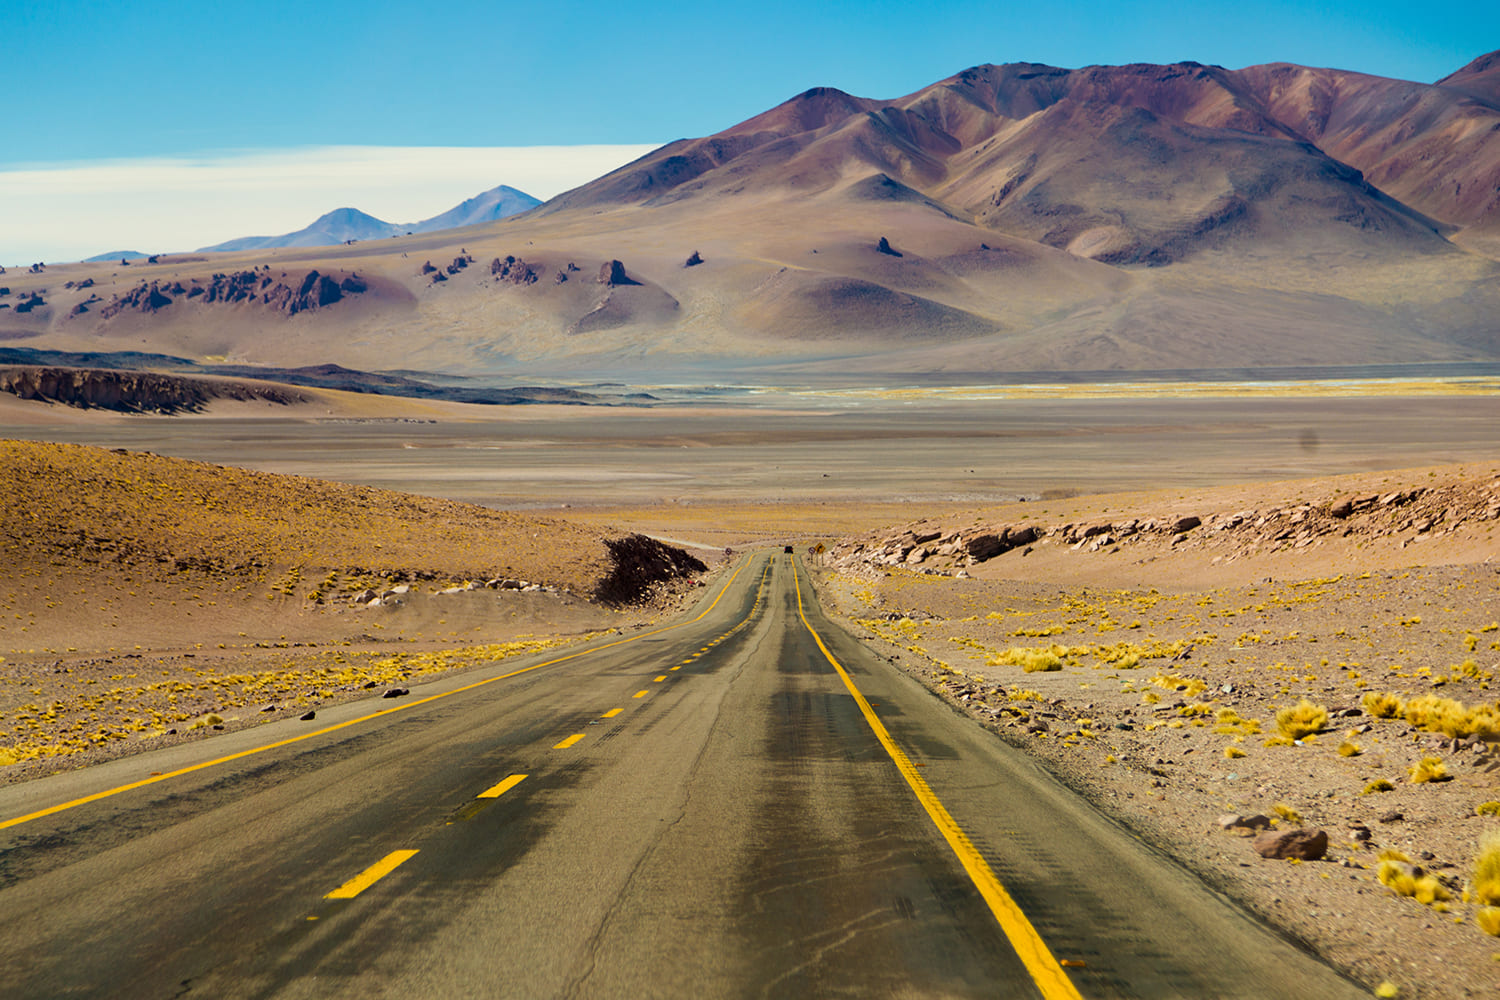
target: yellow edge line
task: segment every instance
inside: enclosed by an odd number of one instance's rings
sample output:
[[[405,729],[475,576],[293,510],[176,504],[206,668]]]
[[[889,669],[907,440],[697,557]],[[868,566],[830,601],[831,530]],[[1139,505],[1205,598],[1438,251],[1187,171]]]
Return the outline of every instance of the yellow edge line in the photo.
[[[905,754],[896,744],[848,673],[830,651],[809,621],[803,608],[799,576],[794,562],[793,566],[799,616],[825,657],[838,674],[853,697],[869,725],[985,900],[1027,970],[1047,1000],[1081,1000],[1081,995],[1035,929],[964,832]]]
[[[495,785],[479,794],[477,798],[482,799],[497,798],[517,785],[526,778],[527,774],[512,774]]]
[[[352,899],[406,861],[417,854],[418,850],[399,850],[391,853],[377,863],[326,895],[324,899]]]
[[[560,663],[696,623],[713,611],[743,569],[743,563],[732,575],[710,605],[695,618],[678,624],[624,638],[460,687],[448,692],[429,696],[290,738],[175,770],[31,812],[0,823],[0,830],[15,826],[122,793],[221,764],[262,753],[461,693],[538,669]]]

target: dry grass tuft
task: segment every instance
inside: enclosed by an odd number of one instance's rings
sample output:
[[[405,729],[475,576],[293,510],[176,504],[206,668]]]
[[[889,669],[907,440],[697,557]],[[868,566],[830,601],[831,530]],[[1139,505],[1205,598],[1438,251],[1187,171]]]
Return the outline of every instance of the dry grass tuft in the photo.
[[[1364,751],[1359,746],[1351,741],[1346,740],[1341,743],[1337,749],[1338,754],[1343,757],[1350,757],[1359,756]]]
[[[1367,692],[1362,699],[1362,707],[1366,714],[1377,718],[1392,719],[1401,716],[1405,709],[1404,703],[1401,698],[1394,694],[1387,693]]]
[[[1455,700],[1425,694],[1406,702],[1402,715],[1410,725],[1425,731],[1440,732],[1452,738],[1465,738],[1474,734],[1486,739],[1500,738],[1500,711],[1491,705],[1481,705],[1470,708]]]
[[[1471,887],[1471,899],[1479,905],[1490,907],[1500,906],[1500,831],[1491,831],[1480,838]]]
[[[1277,726],[1283,735],[1290,739],[1295,740],[1321,732],[1327,725],[1329,716],[1326,709],[1303,698],[1297,706],[1278,710],[1276,717]]]
[[[1435,757],[1426,757],[1409,769],[1411,783],[1418,784],[1447,781],[1451,779],[1442,760]]]
[[[1371,782],[1362,790],[1361,795],[1367,795],[1385,792],[1393,791],[1395,786],[1388,779],[1378,779]]]

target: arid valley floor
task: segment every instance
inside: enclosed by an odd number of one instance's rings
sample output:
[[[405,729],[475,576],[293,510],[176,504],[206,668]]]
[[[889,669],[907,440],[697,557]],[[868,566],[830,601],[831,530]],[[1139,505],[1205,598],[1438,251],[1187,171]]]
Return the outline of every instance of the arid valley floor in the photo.
[[[122,416],[0,397],[7,481],[0,488],[0,782],[9,783],[311,711],[413,680],[672,616],[686,593],[716,579],[730,549],[791,545],[814,576],[825,606],[959,712],[1030,754],[1115,820],[1370,989],[1393,986],[1403,998],[1500,994],[1500,939],[1481,929],[1479,839],[1500,829],[1500,713],[1493,708],[1500,652],[1500,394],[1480,382],[962,390],[770,390],[664,407],[482,407],[327,393],[302,407],[223,403],[196,417]],[[621,609],[588,599],[610,564],[606,541],[634,531],[683,547],[709,565]],[[1325,830],[1328,855],[1307,863],[1261,858],[1242,835],[1261,825]],[[1304,700],[1314,705],[1302,730],[1277,718]]]

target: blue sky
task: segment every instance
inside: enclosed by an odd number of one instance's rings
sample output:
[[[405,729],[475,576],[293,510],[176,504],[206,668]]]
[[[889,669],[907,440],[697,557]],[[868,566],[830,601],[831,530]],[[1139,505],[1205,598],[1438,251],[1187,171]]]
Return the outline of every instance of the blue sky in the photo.
[[[979,62],[1035,61],[1064,66],[1191,59],[1233,67],[1284,60],[1431,82],[1500,44],[1500,3],[1415,3],[1279,0],[1252,4],[1071,0],[1020,3],[928,2],[693,4],[443,2],[319,0],[210,3],[169,0],[0,0],[0,91],[8,95],[0,131],[0,263],[25,258],[24,247],[5,234],[4,170],[39,166],[77,171],[83,162],[169,159],[177,165],[317,147],[620,147],[619,155],[578,162],[577,171],[616,161],[639,146],[718,131],[811,86],[830,85],[869,97],[898,97]],[[407,212],[412,218],[434,214],[458,200],[430,185],[431,208]],[[205,220],[205,243],[245,234]],[[92,251],[153,248],[117,246],[97,229]],[[357,207],[403,222],[394,204]],[[261,215],[271,230],[283,217]],[[578,183],[564,170],[555,183]]]

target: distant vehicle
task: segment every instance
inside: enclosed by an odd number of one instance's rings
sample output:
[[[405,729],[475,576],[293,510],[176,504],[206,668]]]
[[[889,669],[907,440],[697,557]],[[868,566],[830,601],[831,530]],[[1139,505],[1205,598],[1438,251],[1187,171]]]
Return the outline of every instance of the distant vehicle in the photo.
[[[787,544],[784,548],[784,553],[789,554],[793,554],[793,546]]]

